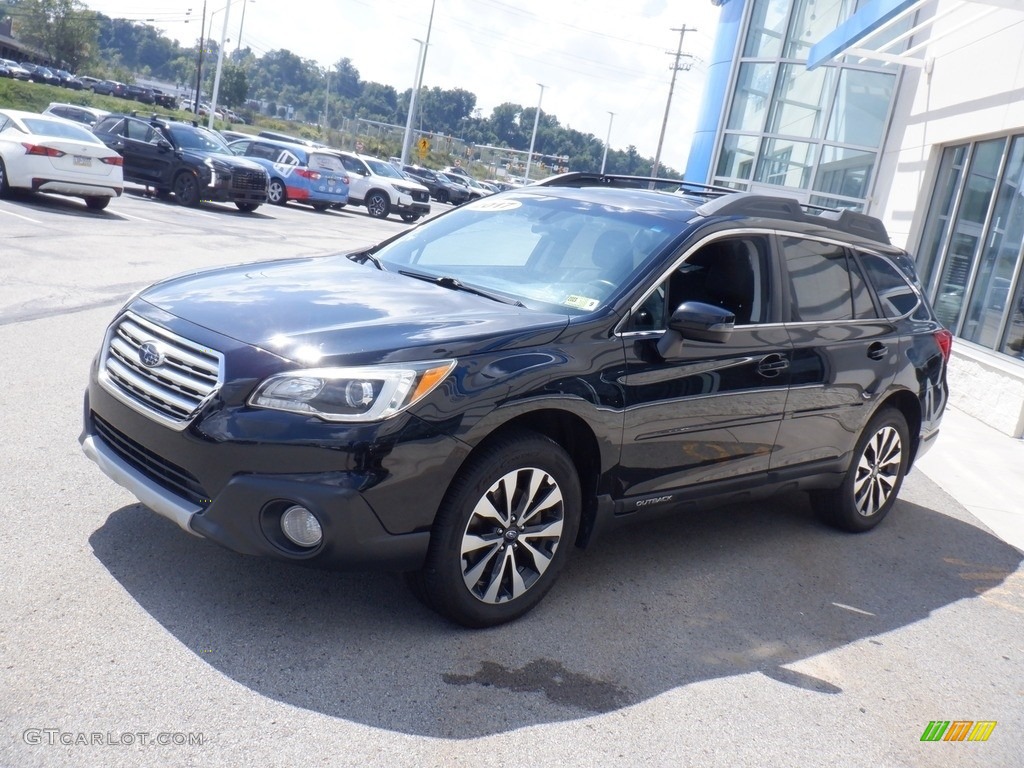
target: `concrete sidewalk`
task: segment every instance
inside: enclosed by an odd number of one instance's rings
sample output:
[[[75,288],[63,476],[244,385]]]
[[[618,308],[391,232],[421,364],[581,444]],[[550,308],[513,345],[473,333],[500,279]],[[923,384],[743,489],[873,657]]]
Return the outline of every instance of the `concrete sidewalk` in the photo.
[[[950,405],[945,411],[937,444],[916,464],[914,471],[920,471],[953,497],[1000,538],[1024,553],[1024,440],[1012,438]]]

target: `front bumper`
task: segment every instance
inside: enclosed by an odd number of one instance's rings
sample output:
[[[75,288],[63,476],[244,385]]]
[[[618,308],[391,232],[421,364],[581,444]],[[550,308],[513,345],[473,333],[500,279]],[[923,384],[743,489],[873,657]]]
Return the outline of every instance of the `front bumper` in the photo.
[[[347,430],[288,414],[250,409],[214,399],[185,431],[163,426],[112,396],[97,382],[95,366],[84,403],[84,428],[80,440],[84,452],[106,475],[137,497],[143,504],[192,534],[205,537],[235,552],[287,561],[300,561],[336,570],[416,570],[422,566],[429,541],[430,526],[444,492],[466,453],[461,443],[411,418],[403,428],[387,422]],[[285,509],[296,504],[310,510],[321,524],[324,540],[314,548],[302,550],[282,535],[279,521]],[[264,438],[253,440],[254,432],[262,432]]]
[[[218,172],[213,179],[203,179],[204,185],[200,194],[202,200],[214,202],[228,202],[260,205],[267,203],[267,187],[270,179],[265,175],[260,176],[251,172],[236,172],[229,174],[222,172]]]

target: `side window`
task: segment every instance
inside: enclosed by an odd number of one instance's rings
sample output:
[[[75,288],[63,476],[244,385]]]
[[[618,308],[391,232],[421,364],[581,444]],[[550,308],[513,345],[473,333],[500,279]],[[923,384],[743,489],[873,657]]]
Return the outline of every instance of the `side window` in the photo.
[[[248,153],[251,156],[275,162],[280,151],[278,147],[258,142],[253,142],[250,146]]]
[[[4,131],[8,127],[10,120],[4,116],[0,115],[0,132]]]
[[[247,154],[247,151],[253,142],[245,141],[244,140],[231,143],[229,147],[234,155],[243,156]]]
[[[872,319],[878,316],[866,282],[856,259],[850,256],[848,262],[850,272],[851,290],[855,319]]]
[[[789,322],[819,322],[852,320],[855,315],[851,277],[845,247],[794,237],[782,237],[782,244],[785,263],[789,278],[790,302],[784,319]]]
[[[884,315],[889,318],[901,317],[913,311],[920,300],[916,293],[896,266],[886,259],[877,255],[868,253],[860,253],[860,258],[868,278],[875,289]]]
[[[130,120],[126,122],[126,129],[125,133],[127,138],[148,143],[155,142],[156,138],[155,131],[148,125],[139,121],[134,120]]]
[[[624,328],[627,332],[632,331],[665,330],[669,315],[681,304],[690,301],[709,304],[727,309],[735,315],[737,326],[760,324],[768,321],[770,288],[768,262],[768,240],[761,235],[737,238],[726,238],[707,244],[689,256],[643,303]]]
[[[113,135],[123,135],[124,131],[124,119],[113,117],[111,118],[106,118],[97,125],[94,130],[97,133],[105,133]]]

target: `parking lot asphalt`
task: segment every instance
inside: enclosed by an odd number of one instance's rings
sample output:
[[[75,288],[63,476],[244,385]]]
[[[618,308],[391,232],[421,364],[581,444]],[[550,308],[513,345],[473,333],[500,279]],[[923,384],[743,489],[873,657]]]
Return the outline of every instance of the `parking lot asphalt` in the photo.
[[[850,536],[819,525],[802,495],[668,518],[603,539],[573,557],[557,586],[536,611],[511,625],[474,633],[446,624],[411,598],[398,575],[326,573],[238,556],[180,531],[109,482],[78,450],[82,388],[106,324],[129,293],[167,274],[245,260],[320,255],[378,240],[408,225],[371,219],[358,209],[320,214],[292,205],[246,216],[221,205],[187,210],[131,194],[94,215],[73,200],[0,200],[0,344],[3,351],[3,518],[8,529],[0,565],[0,766],[298,766],[567,766],[1019,766],[1024,733],[1024,557],[981,511],[1011,505],[982,487],[952,486],[945,465],[976,449],[957,414],[920,470],[911,473],[891,517],[870,535]],[[928,743],[921,734],[933,720],[997,722],[986,743]]]

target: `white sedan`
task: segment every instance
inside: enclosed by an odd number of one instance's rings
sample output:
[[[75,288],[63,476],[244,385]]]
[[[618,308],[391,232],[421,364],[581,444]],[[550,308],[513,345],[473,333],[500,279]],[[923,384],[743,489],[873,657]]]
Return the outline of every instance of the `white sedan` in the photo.
[[[4,197],[14,188],[83,198],[90,210],[103,210],[111,198],[119,196],[123,190],[123,158],[108,148],[86,128],[65,119],[15,110],[0,109],[0,197]]]

